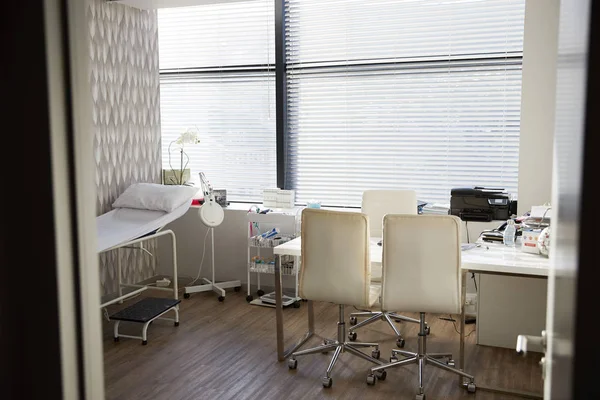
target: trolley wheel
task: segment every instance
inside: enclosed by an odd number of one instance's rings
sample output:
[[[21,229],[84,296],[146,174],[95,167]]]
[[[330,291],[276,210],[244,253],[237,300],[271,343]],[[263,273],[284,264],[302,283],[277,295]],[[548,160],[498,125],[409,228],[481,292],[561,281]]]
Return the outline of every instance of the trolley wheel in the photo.
[[[389,360],[391,364],[392,363],[399,361],[397,360],[399,359],[395,356],[391,356]]]
[[[351,341],[355,341],[357,338],[357,333],[354,331],[348,333],[348,339]]]
[[[377,379],[383,381],[385,380],[387,376],[387,372],[384,370],[379,370],[381,371],[376,371],[375,375]]]
[[[430,327],[428,326],[426,326],[425,331],[426,334],[429,335],[430,335]]]
[[[373,350],[371,355],[372,355],[373,358],[378,359],[380,358],[380,350],[378,349],[374,350]]]
[[[353,316],[351,317],[350,317],[349,321],[352,326],[357,324],[358,320],[357,322],[357,317]]]
[[[241,286],[236,286],[238,287],[234,287],[234,291],[236,292],[240,292],[242,288]]]
[[[324,388],[331,388],[332,386],[332,378],[326,376],[322,378],[322,383]]]
[[[189,299],[190,298],[190,294],[188,293],[184,293],[184,297],[185,299]]]
[[[114,342],[119,342],[120,340],[120,338],[118,337],[114,337]]]
[[[246,300],[248,303],[252,301],[253,300],[253,296],[252,295],[248,295],[246,298]]]
[[[142,345],[147,345],[148,341],[147,343],[147,340],[143,340],[142,343]]]
[[[376,378],[374,374],[369,374],[367,377],[366,381],[368,385],[372,386],[375,385],[376,381]]]
[[[446,364],[451,367],[455,367],[455,361],[453,360],[448,360],[447,359]]]
[[[405,340],[404,338],[400,338],[398,339],[397,339],[396,343],[397,347],[402,348],[404,348],[405,344]]]
[[[225,297],[223,296],[219,296],[218,299],[219,302],[223,302],[225,299]]]
[[[175,327],[178,327],[179,325],[179,321],[175,321],[174,324]]]
[[[426,400],[426,397],[424,393],[422,394],[417,394],[415,398],[415,400]]]
[[[301,302],[299,301],[297,301],[293,303],[293,307],[296,308],[300,308]]]
[[[298,363],[296,359],[294,359],[290,358],[289,360],[288,358],[288,368],[292,370],[298,369],[297,368]]]
[[[470,393],[475,393],[476,391],[476,386],[474,382],[470,382],[467,386],[467,391]]]
[[[260,288],[257,292],[258,297],[259,296],[262,296],[266,293],[261,289]]]

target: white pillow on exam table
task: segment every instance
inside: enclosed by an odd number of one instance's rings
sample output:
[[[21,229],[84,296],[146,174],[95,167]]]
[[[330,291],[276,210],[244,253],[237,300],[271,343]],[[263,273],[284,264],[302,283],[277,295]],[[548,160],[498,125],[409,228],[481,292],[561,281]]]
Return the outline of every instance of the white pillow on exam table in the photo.
[[[191,201],[200,188],[192,186],[178,185],[167,185],[152,183],[134,183],[127,188],[115,201],[112,205],[115,208],[131,208],[171,212],[187,201]]]

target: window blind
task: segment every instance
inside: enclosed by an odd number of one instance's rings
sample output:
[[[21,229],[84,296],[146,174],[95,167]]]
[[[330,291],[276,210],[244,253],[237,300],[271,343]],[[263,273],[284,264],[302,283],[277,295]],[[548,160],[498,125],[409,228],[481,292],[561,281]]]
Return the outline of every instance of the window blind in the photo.
[[[228,200],[241,201],[258,201],[262,199],[262,188],[276,187],[275,86],[274,47],[274,4],[272,0],[251,0],[237,2],[162,9],[158,10],[161,124],[162,136],[162,169],[179,169],[181,162],[178,148],[169,145],[188,129],[198,129],[200,144],[186,146],[184,163],[191,171],[193,181],[199,181],[198,173],[203,171],[215,189],[226,189]]]
[[[421,201],[449,203],[450,188],[475,185],[503,187],[517,197],[522,49],[525,0],[375,0],[367,2],[359,0],[285,0],[286,44],[286,64],[288,95],[288,120],[286,186],[295,189],[298,203],[316,199],[326,205],[360,206],[362,192],[367,189],[415,189]]]

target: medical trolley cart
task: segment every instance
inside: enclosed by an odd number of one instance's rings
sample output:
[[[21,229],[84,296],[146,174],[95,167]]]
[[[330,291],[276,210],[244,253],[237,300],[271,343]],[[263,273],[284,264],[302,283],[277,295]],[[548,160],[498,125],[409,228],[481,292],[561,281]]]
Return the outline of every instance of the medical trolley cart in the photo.
[[[275,296],[274,292],[266,294],[261,288],[261,274],[268,274],[274,276],[274,263],[273,248],[296,237],[296,211],[292,209],[287,212],[272,211],[266,214],[249,211],[247,215],[248,227],[247,272],[248,291],[246,299],[250,304],[275,307]],[[283,295],[283,306],[299,307],[302,299],[298,296],[298,274],[300,263],[300,257],[289,256],[282,260],[281,272],[283,276],[290,276],[294,278],[294,293],[289,295]],[[251,294],[252,275],[256,273],[257,285],[257,299]]]

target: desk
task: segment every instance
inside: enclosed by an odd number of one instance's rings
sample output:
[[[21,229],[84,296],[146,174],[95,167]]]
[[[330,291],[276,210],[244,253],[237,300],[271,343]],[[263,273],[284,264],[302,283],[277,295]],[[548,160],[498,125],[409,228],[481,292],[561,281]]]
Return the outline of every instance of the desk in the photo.
[[[462,275],[461,298],[461,309],[459,369],[464,370],[465,310],[467,274],[473,273],[542,278],[547,278],[549,269],[549,259],[539,255],[521,252],[519,248],[511,248],[497,243],[482,243],[477,247],[461,251],[461,271]],[[307,341],[314,333],[314,313],[312,301],[308,300],[308,330],[298,342],[288,349],[284,350],[283,313],[283,308],[281,302],[282,286],[279,255],[286,255],[301,256],[301,238],[297,238],[274,248],[275,262],[276,327],[277,331],[277,356],[279,361],[283,361]],[[377,245],[379,238],[371,238],[370,249],[371,263],[377,265],[382,263],[382,247]],[[542,398],[536,394],[510,391],[497,388],[490,388],[478,386],[478,389],[504,393],[517,394],[525,397]],[[462,386],[463,381],[460,376],[458,384]]]

